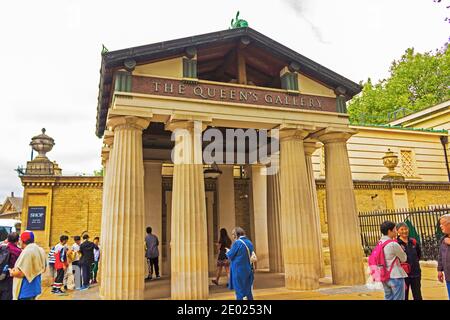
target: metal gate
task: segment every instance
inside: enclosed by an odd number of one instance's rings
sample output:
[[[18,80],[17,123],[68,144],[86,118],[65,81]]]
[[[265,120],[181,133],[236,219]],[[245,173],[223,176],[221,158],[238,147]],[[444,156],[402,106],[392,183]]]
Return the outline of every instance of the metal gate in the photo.
[[[422,252],[422,260],[437,260],[439,251],[439,244],[443,234],[440,228],[439,219],[442,215],[450,213],[450,205],[420,208],[408,209],[359,212],[359,219],[361,231],[361,239],[364,250],[366,256],[370,255],[371,251],[376,245],[381,237],[380,224],[388,220],[395,223],[404,222],[409,226],[410,237],[414,237],[421,246]]]

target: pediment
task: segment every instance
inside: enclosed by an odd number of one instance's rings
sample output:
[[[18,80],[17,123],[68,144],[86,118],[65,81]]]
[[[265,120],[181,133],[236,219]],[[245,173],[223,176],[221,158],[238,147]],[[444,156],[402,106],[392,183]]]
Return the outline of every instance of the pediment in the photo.
[[[164,77],[182,78],[183,57],[190,54],[196,58],[197,79],[217,82],[236,83],[277,89],[281,88],[280,74],[284,68],[294,68],[299,76],[300,91],[304,89],[306,93],[323,95],[328,97],[335,96],[334,92],[338,87],[343,88],[348,100],[362,89],[359,85],[327,68],[250,28],[238,28],[190,37],[108,52],[102,55],[99,101],[97,119],[97,135],[101,136],[105,127],[107,109],[111,98],[114,72],[125,69],[130,60],[133,66],[132,70],[133,74],[145,74]],[[245,58],[246,77],[243,83],[237,61]]]

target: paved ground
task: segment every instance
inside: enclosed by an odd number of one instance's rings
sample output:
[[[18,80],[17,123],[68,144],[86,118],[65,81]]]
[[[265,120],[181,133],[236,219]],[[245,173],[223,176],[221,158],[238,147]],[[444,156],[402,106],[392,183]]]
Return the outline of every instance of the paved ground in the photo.
[[[288,290],[284,288],[284,275],[280,274],[264,272],[258,272],[255,274],[254,297],[257,300],[383,300],[383,292],[379,291],[369,290],[365,285],[349,287],[333,285],[331,281],[331,272],[329,267],[326,268],[326,277],[320,280],[320,289],[312,291],[298,291]],[[445,285],[438,282],[436,267],[432,266],[422,266],[422,293],[425,300],[448,300]],[[39,299],[56,300],[92,300],[99,299],[99,285],[94,285],[89,290],[83,291],[68,291],[68,296],[56,296],[50,293],[51,287],[45,287],[42,294]],[[145,299],[170,299],[170,279],[164,277],[158,280],[147,281],[145,285]],[[234,293],[225,287],[226,279],[222,277],[221,282],[221,286],[210,285],[210,300],[234,300]]]

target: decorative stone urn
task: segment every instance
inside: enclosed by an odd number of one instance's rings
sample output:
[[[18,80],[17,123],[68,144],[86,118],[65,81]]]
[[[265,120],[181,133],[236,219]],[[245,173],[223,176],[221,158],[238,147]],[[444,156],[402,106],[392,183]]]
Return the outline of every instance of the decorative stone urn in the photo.
[[[54,140],[54,139],[45,134],[46,130],[47,129],[43,128],[42,133],[38,135],[33,137],[31,142],[30,145],[33,149],[34,150],[38,152],[38,154],[37,158],[43,158],[47,159],[46,154],[47,152],[51,151],[54,145],[55,145]]]
[[[388,174],[382,177],[382,180],[404,181],[404,177],[400,174],[396,172],[395,173],[395,168],[398,164],[399,160],[398,161],[398,156],[392,151],[389,148],[388,150],[383,158],[382,157],[384,166],[388,168],[389,171]]]
[[[51,161],[47,158],[46,153],[52,150],[52,149],[55,144],[54,139],[44,133],[47,131],[43,127],[42,133],[32,138],[30,144],[33,150],[38,152],[38,155],[32,160],[27,162],[26,175],[55,175],[59,176],[62,175],[62,171],[59,167],[56,161]]]

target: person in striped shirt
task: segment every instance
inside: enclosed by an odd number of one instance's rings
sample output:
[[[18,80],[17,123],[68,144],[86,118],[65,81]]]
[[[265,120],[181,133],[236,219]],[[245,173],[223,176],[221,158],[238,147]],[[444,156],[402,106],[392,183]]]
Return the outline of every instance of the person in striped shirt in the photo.
[[[56,274],[54,266],[55,264],[55,246],[53,246],[50,250],[48,254],[48,262],[49,270],[52,281],[52,282],[54,281]],[[49,286],[53,286],[53,283],[52,284]]]

